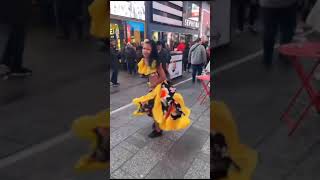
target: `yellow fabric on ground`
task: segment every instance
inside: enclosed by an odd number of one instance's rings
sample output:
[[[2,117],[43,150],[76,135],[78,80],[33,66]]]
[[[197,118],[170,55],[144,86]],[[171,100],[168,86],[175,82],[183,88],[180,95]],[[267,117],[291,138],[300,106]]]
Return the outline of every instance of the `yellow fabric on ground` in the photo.
[[[212,117],[211,122],[211,130],[221,133],[225,136],[226,142],[229,148],[229,152],[230,156],[234,161],[242,170],[238,171],[232,168],[229,171],[228,177],[223,180],[250,180],[255,169],[257,164],[258,156],[257,152],[253,149],[245,145],[240,143],[238,132],[236,124],[228,107],[224,103],[212,101],[211,104],[211,113]]]
[[[93,130],[98,127],[101,127],[109,129],[110,125],[110,116],[108,111],[104,111],[100,112],[94,116],[83,116],[75,120],[72,125],[72,131],[76,136],[80,138],[88,141],[91,142],[91,148],[94,149],[97,147],[97,137]],[[95,170],[105,170],[110,167],[109,166],[109,162],[99,162],[90,160],[90,156],[88,153],[87,155],[83,155],[75,166],[75,169],[80,172],[92,171]]]

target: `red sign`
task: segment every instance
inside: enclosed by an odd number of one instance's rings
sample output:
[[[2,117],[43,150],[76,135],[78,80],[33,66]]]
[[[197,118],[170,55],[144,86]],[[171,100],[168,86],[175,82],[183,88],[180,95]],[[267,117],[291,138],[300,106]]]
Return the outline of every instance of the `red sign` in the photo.
[[[127,35],[128,41],[126,42],[131,42],[131,26],[129,25],[127,25]]]

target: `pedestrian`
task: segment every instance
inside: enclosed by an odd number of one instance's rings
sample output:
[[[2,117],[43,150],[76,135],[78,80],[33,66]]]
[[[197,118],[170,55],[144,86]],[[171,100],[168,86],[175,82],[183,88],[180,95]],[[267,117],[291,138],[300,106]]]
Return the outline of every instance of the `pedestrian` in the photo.
[[[118,55],[116,51],[116,43],[114,39],[113,38],[110,42],[110,47],[111,63],[111,69],[113,70],[112,74],[111,79],[112,86],[118,86],[121,84],[119,83],[118,82],[118,73],[120,64],[119,62]]]
[[[183,59],[182,57],[183,67],[185,69],[183,69],[185,73],[187,71],[188,63],[188,57],[190,48],[188,43],[187,45],[186,43],[186,46],[183,52]],[[188,67],[188,71],[189,73],[189,69]]]
[[[30,76],[33,72],[29,69],[23,67],[23,55],[25,47],[25,41],[27,33],[27,28],[31,17],[32,9],[32,0],[10,0],[1,2],[0,11],[0,24],[1,30],[5,30],[5,35],[6,39],[4,47],[4,51],[1,55],[0,63],[4,70],[4,75],[17,76]]]
[[[190,121],[189,117],[190,113],[190,109],[186,107],[183,98],[181,94],[177,93],[175,88],[168,84],[166,80],[166,76],[162,64],[159,59],[158,56],[156,44],[153,40],[145,40],[143,51],[143,59],[139,62],[138,67],[138,72],[141,74],[147,75],[149,78],[148,86],[149,90],[147,94],[138,98],[133,99],[133,103],[139,108],[132,114],[137,115],[147,115],[153,118],[154,123],[153,126],[153,131],[149,135],[150,138],[158,137],[162,135],[162,131],[171,131],[185,129],[190,125]]]
[[[168,69],[170,63],[171,57],[170,53],[165,47],[164,49],[164,44],[160,41],[158,41],[157,44],[157,48],[159,57],[159,61],[161,62],[163,67],[162,67],[166,75],[168,82],[170,79],[170,75]]]
[[[255,27],[255,22],[257,18],[259,9],[258,11],[259,5],[258,0],[238,0],[236,4],[237,8],[237,18],[238,16],[237,23],[237,29],[236,33],[239,33],[237,34],[244,32],[244,28],[247,17],[246,18],[247,7],[249,7],[249,24],[248,28],[251,32],[256,33],[257,31]]]
[[[136,48],[137,60],[136,60],[138,64],[143,57],[142,52],[143,47],[140,45]]]
[[[182,39],[178,45],[177,47],[177,51],[179,51],[183,52],[186,46],[184,39]]]
[[[59,22],[62,30],[62,35],[57,36],[60,39],[70,39],[72,28],[75,27],[77,33],[78,39],[81,39],[83,35],[83,28],[81,16],[82,14],[82,7],[83,3],[82,0],[56,0],[56,6],[57,18],[58,18],[57,22]]]
[[[203,45],[202,46],[203,42],[199,37],[195,42],[195,43],[190,49],[188,56],[188,61],[190,61],[192,66],[192,83],[195,83],[196,74],[199,75],[201,75],[202,71],[202,69],[204,65],[205,64],[207,59],[206,55],[206,51]]]
[[[292,40],[295,32],[297,16],[297,0],[285,0],[287,1],[279,0],[260,0],[260,6],[262,7],[263,19],[264,28],[263,39],[263,61],[266,67],[269,69],[271,68],[273,56],[274,47],[278,31],[280,31],[280,44],[290,43]],[[282,56],[278,56],[281,58]]]
[[[127,43],[125,39],[123,41],[123,46],[122,46],[120,51],[121,63],[123,65],[123,69],[129,70],[128,69],[126,57],[125,51],[126,49]]]
[[[137,61],[138,63],[137,58],[137,44],[136,43],[132,43],[132,46],[134,50],[135,54],[135,58],[133,62],[133,74],[136,75],[137,73]]]
[[[256,27],[256,22],[258,18],[259,12],[259,4],[258,0],[251,0],[249,6],[249,24],[248,28],[250,32],[255,33],[259,32],[258,31]]]
[[[128,73],[130,74],[134,73],[134,64],[136,60],[136,52],[132,44],[130,43],[128,43],[125,50],[125,56],[127,63]]]

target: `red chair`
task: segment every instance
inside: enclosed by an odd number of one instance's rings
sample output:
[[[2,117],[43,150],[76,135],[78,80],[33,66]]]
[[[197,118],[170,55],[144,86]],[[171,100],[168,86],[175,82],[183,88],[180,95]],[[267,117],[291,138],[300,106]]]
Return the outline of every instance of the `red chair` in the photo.
[[[207,97],[209,97],[210,100],[210,74],[205,74],[203,75],[196,76],[197,79],[200,80],[203,88],[200,94],[197,99],[197,101],[201,100],[201,103],[200,104],[202,105],[206,98]]]

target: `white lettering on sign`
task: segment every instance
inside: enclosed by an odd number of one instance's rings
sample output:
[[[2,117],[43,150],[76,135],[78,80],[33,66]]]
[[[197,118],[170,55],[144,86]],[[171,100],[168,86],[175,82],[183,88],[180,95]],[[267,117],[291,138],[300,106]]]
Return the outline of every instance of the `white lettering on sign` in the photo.
[[[185,19],[184,22],[184,26],[189,27],[195,28],[199,28],[199,22],[194,21],[187,19]]]

